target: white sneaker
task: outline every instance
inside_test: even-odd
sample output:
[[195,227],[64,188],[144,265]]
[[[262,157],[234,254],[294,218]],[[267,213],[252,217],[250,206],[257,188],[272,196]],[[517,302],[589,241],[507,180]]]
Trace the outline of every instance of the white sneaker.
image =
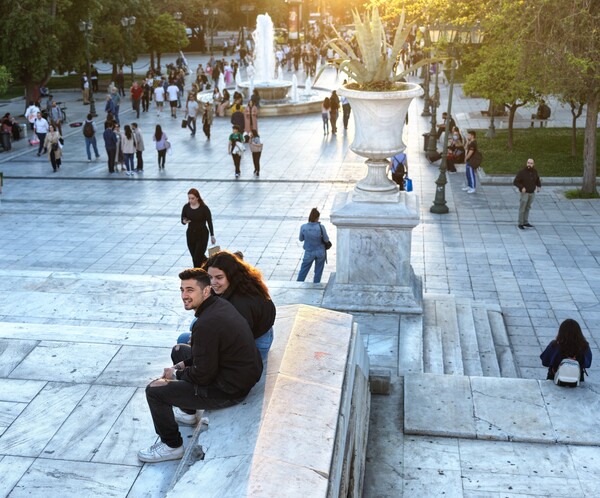
[[469,188],[467,191],[468,194],[471,194],[476,193],[476,190],[473,188]]
[[197,424],[198,420],[196,414],[189,414],[183,411],[177,407],[173,407],[174,416],[176,421],[180,424],[193,426]]
[[466,186],[464,188],[463,186],[461,190],[463,191],[467,191],[470,190],[470,187]]
[[148,448],[138,451],[138,459],[143,462],[152,463],[173,460],[177,460],[182,458],[184,453],[184,446],[182,445],[177,448],[172,448],[160,441]]

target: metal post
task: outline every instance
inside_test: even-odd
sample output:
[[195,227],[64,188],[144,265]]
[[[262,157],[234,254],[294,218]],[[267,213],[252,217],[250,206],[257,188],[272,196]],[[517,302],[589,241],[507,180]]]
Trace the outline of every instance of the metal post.
[[97,117],[95,105],[95,100],[93,91],[93,87],[91,79],[91,67],[89,45],[89,37],[91,34],[91,26],[89,21],[86,21],[84,34],[86,43],[86,54],[87,68],[87,72],[89,91],[90,113],[93,117]]
[[431,110],[431,127],[427,146],[426,151],[428,158],[434,157],[437,153],[437,110],[439,103],[439,90],[438,81],[439,65],[437,62],[435,65],[435,89],[433,98],[431,98],[432,105]]
[[431,104],[430,94],[429,90],[430,84],[430,66],[429,64],[426,66],[427,70],[424,80],[424,88],[425,92],[424,97],[424,106],[422,111],[421,116],[426,117],[431,116],[430,108]]
[[440,173],[435,183],[437,184],[435,198],[433,204],[430,209],[430,212],[436,214],[445,214],[449,212],[449,208],[447,206],[445,196],[445,187],[447,183],[446,171],[447,169],[447,154],[449,134],[450,132],[448,124],[452,109],[453,92],[455,72],[455,56],[454,52],[451,64],[451,75],[448,99],[447,116],[444,138],[442,157],[440,168]]

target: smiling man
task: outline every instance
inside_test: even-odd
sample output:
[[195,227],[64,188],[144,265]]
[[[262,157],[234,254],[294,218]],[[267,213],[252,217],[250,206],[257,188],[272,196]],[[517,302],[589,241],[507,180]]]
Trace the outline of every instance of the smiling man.
[[143,462],[156,462],[180,459],[184,454],[183,441],[177,425],[194,423],[196,419],[196,410],[225,408],[242,402],[261,377],[263,367],[260,355],[256,347],[251,329],[246,321],[229,302],[211,295],[210,277],[203,269],[189,269],[180,273],[182,301],[186,310],[194,310],[197,319],[193,326],[191,343],[192,357],[164,369],[163,377],[152,382],[146,388],[146,395],[156,432],[160,438],[159,442],[138,452],[138,458]]

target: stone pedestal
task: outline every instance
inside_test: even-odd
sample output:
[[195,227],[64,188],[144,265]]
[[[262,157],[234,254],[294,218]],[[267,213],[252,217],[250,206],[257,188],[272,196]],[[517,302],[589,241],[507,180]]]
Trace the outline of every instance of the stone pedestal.
[[410,263],[412,230],[419,222],[418,196],[414,193],[398,192],[392,197],[374,193],[369,195],[357,189],[353,192],[341,193],[336,196],[330,219],[337,228],[337,257],[336,272],[330,278],[324,295],[323,306],[331,309],[353,311],[422,313],[422,284],[420,278],[416,276]]

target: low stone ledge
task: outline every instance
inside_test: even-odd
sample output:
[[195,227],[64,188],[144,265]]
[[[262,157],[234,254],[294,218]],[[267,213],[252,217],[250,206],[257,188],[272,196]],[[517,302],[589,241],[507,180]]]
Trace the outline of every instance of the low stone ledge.
[[[208,430],[199,434],[198,443],[202,448],[204,459],[191,464],[167,496],[195,495],[202,489],[202,496],[313,497],[361,496],[370,405],[368,356],[351,315],[303,305],[279,307],[275,329],[275,338],[262,379],[242,404],[225,409],[205,413],[209,418]],[[182,460],[182,466],[190,464]]]

